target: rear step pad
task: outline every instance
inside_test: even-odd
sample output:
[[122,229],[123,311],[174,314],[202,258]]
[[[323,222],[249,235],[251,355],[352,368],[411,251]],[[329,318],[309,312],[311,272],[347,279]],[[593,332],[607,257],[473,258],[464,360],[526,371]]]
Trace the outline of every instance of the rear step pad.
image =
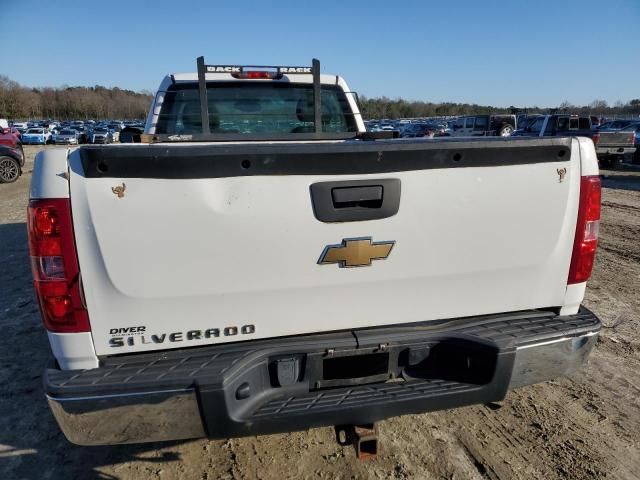
[[[187,389],[202,385],[221,385],[240,372],[275,355],[281,356],[293,353],[319,353],[330,349],[350,349],[380,346],[391,340],[395,343],[462,336],[496,344],[511,344],[516,347],[560,336],[573,337],[599,328],[599,319],[583,306],[577,315],[563,317],[547,311],[528,311],[509,314],[484,316],[438,322],[428,322],[364,330],[271,339],[149,353],[109,357],[102,357],[100,369],[61,371],[53,365],[46,369],[44,381],[49,395],[65,396],[119,394],[145,391],[151,384],[154,388]],[[426,381],[418,388],[448,388],[443,384],[434,385],[433,381]],[[379,394],[384,394],[384,389],[393,388],[391,384],[382,384]]]

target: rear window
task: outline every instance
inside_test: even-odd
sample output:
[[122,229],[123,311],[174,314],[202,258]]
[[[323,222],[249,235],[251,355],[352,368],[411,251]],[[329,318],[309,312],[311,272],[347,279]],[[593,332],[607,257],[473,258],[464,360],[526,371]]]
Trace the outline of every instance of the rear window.
[[627,126],[631,123],[631,121],[621,120],[617,121],[615,121],[611,122],[608,126],[608,128],[615,129],[619,129],[623,128]]
[[[212,133],[257,134],[309,133],[315,130],[314,123],[313,92],[311,84],[240,82],[217,82],[207,84],[210,129]],[[172,85],[166,92],[156,126],[156,134],[193,134],[202,132],[201,114],[198,87],[196,83]],[[322,132],[343,133],[357,131],[355,120],[343,90],[336,85],[322,85],[321,90],[322,114]]]
[[590,129],[591,127],[591,119],[587,117],[580,117],[579,120],[579,129],[586,130]]
[[565,131],[569,130],[570,126],[570,118],[568,117],[559,117],[558,119],[557,126],[557,130],[560,131]]

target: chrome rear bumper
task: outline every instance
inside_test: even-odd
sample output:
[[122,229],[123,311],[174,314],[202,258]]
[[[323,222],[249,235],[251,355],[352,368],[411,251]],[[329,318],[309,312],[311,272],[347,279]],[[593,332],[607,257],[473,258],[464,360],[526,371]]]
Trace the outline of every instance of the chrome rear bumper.
[[122,444],[196,438],[206,436],[202,422],[194,389],[187,389],[129,394],[118,394],[95,397],[84,397],[59,399],[47,396],[49,405],[61,429],[72,443],[84,445]]
[[597,341],[598,332],[593,331],[577,337],[560,339],[523,346],[516,349],[516,357],[509,387],[511,389],[542,382],[555,378],[568,375],[578,370],[587,360],[590,353]]

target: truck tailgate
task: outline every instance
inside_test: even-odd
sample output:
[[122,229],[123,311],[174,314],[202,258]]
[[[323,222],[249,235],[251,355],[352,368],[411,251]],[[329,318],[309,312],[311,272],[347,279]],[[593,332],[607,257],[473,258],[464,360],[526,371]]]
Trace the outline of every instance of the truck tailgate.
[[[489,139],[428,141],[424,140],[288,144],[171,144],[86,147],[75,150],[69,157],[72,212],[82,279],[97,355],[104,355],[440,319],[558,306],[563,304],[575,230],[580,176],[578,141],[569,139]],[[360,180],[375,187],[381,179],[400,180],[400,200],[397,214],[374,220],[326,222],[317,220],[310,188],[315,183]],[[344,247],[348,239],[368,239],[393,245],[386,259],[372,259],[370,267],[340,268],[340,263],[318,263],[327,247]],[[357,255],[376,257],[367,247]],[[375,204],[362,204],[359,210],[376,209]]]
[[633,147],[635,140],[635,132],[623,131],[599,131],[599,139],[596,146],[601,147],[607,146],[615,147]]

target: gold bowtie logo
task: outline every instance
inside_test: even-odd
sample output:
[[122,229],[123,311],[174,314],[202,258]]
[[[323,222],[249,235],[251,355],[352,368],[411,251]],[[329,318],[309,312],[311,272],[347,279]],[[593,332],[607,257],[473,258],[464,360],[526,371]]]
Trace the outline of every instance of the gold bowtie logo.
[[372,242],[372,238],[343,239],[341,244],[326,246],[317,264],[332,264],[337,263],[341,267],[359,267],[371,265],[372,260],[379,260],[386,259],[389,255],[395,243],[394,241]]

